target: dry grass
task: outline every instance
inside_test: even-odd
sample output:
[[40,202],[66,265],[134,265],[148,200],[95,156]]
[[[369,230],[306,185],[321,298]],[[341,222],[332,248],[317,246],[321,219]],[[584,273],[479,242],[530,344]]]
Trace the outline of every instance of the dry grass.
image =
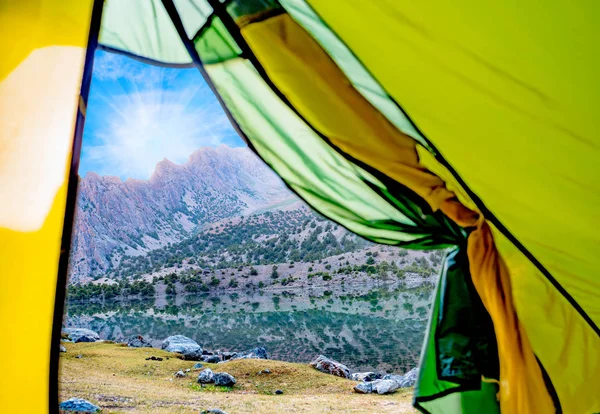
[[[148,348],[136,349],[108,343],[81,343],[77,344],[64,344],[69,352],[61,354],[60,401],[73,397],[84,398],[100,406],[104,413],[128,411],[138,413],[179,413],[196,412],[209,408],[219,408],[231,414],[249,413],[264,414],[299,413],[416,413],[411,406],[411,390],[401,390],[391,395],[361,395],[351,392],[355,382],[317,372],[308,365],[268,360],[240,360],[219,364],[203,364],[215,371],[227,371],[237,379],[237,384],[231,389],[213,386],[201,387],[195,381],[200,370],[191,370],[186,378],[176,379],[173,374],[179,370],[191,369],[196,362],[179,360],[176,355],[161,350]],[[163,361],[146,361],[147,356],[164,357]],[[263,369],[269,369],[271,374],[257,374]],[[273,394],[278,389],[284,391],[283,395]]]

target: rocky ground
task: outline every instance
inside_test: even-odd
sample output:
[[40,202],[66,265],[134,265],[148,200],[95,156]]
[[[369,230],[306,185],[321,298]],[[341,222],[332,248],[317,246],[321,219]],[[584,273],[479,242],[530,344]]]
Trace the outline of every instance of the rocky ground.
[[[401,388],[389,395],[361,394],[355,390],[356,386],[363,383],[322,372],[309,365],[262,359],[237,359],[219,363],[197,362],[179,359],[181,355],[154,348],[138,348],[103,341],[97,342],[64,343],[66,352],[61,353],[60,388],[60,400],[65,401],[72,398],[85,399],[105,412],[159,413],[216,412],[209,409],[218,409],[228,414],[245,413],[416,413],[411,404],[412,388]],[[215,373],[226,372],[236,379],[234,386],[219,386],[212,382],[201,384],[197,381],[199,374],[208,368]],[[225,375],[219,375],[217,382],[231,380]],[[82,404],[76,399],[71,405]],[[387,383],[381,380],[379,388]]]

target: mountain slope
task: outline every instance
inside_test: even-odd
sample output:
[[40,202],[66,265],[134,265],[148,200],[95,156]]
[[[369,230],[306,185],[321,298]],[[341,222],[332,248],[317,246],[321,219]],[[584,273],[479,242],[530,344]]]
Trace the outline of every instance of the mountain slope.
[[107,272],[117,266],[123,255],[135,256],[144,255],[149,251],[182,240],[190,235],[197,226],[261,209],[294,198],[277,176],[273,173],[248,148],[232,148],[221,146],[217,148],[202,148],[191,155],[187,163],[179,166],[166,159],[157,164],[155,171],[148,181],[129,179],[123,183],[118,177],[102,177],[94,173],[89,173],[80,181],[70,265],[70,282],[77,282],[82,279]]

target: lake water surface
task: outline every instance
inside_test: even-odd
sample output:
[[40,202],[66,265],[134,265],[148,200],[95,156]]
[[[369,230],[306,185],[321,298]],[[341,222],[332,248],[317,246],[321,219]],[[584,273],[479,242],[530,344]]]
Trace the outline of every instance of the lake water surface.
[[373,370],[402,373],[417,365],[426,326],[432,291],[427,287],[408,289],[395,286],[366,287],[342,287],[333,292],[322,288],[307,288],[294,290],[237,292],[179,297],[161,297],[149,300],[121,301],[98,303],[68,303],[65,326],[88,328],[98,332],[103,339],[119,341],[133,335],[142,335],[158,347],[163,339],[171,335],[180,334],[193,338],[208,350],[239,351],[263,345],[274,359],[295,362],[308,362],[320,353],[346,364],[353,370],[360,371]]

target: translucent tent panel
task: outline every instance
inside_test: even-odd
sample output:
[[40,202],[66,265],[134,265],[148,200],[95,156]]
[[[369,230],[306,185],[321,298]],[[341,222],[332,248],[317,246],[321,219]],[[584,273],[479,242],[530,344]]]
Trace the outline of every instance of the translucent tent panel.
[[[559,4],[487,4],[464,0],[461,4],[437,2],[398,3],[393,1],[371,2],[348,2],[340,0],[309,0],[308,2],[350,48],[439,150],[487,207],[571,295],[597,327],[600,322],[599,279],[600,258],[598,254],[600,219],[597,209],[600,204],[600,127],[594,112],[600,105],[600,93],[596,77],[600,61],[596,39],[600,38],[600,26],[594,23],[600,16],[600,3],[594,1],[587,7],[563,7]],[[556,27],[569,36],[557,34]]]
[[349,79],[357,90],[374,106],[383,114],[400,130],[418,141],[423,145],[428,146],[421,135],[393,101],[389,97],[380,85],[353,54],[352,52],[320,18],[304,0],[280,0],[280,2],[293,19],[301,25],[316,39]]
[[206,0],[174,0],[177,11],[181,19],[187,35],[191,40],[205,23],[213,10]]
[[202,60],[203,64],[213,64],[235,58],[241,55],[241,50],[224,25],[220,18],[214,17],[210,23],[194,41],[195,48]]
[[428,237],[426,232],[419,233],[416,223],[375,192],[373,188],[380,187],[384,193],[385,186],[369,174],[346,160],[321,139],[276,97],[249,62],[239,58],[206,67],[217,88],[243,130],[253,139],[253,144],[261,157],[279,173],[290,186],[320,212],[334,219],[355,232],[373,240],[390,244],[418,244]]
[[102,23],[99,39],[101,45],[168,65],[192,65],[192,61],[173,24],[168,14],[160,0],[106,0],[104,5]]

